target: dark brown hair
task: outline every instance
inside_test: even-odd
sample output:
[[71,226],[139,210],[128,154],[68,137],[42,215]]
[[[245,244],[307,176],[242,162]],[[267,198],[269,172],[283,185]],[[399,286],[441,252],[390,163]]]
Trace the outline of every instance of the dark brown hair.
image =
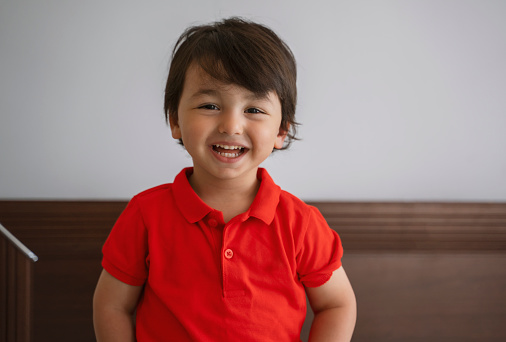
[[166,85],[164,109],[167,122],[177,122],[179,102],[182,94],[187,69],[192,63],[196,63],[208,74],[215,79],[227,84],[235,84],[241,86],[258,95],[265,95],[269,92],[274,91],[280,99],[282,111],[281,128],[287,132],[284,149],[296,138],[296,129],[295,112],[297,95],[296,82],[296,64],[295,59],[289,47],[270,29],[265,26],[240,18],[235,17],[207,25],[193,26],[186,29],[176,42],[172,55],[172,60]]

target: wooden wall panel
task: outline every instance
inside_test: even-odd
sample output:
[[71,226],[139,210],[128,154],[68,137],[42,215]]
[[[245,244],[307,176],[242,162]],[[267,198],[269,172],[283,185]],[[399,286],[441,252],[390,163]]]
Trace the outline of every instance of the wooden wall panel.
[[[357,294],[359,315],[353,342],[370,341],[506,341],[506,290],[506,203],[362,203],[318,202],[313,204],[319,208],[333,229],[339,232],[345,249],[343,263]],[[34,341],[93,341],[91,300],[100,269],[101,247],[117,217],[127,202],[17,201],[0,201],[0,222],[12,232],[40,257],[34,271]]]
[[320,202],[312,204],[318,207],[332,228],[340,233],[345,251],[343,264],[356,293],[358,308],[358,318],[353,342],[379,341],[402,342],[506,341],[506,256],[506,203],[350,203]]
[[86,342],[95,340],[92,323],[92,300],[93,292],[101,270],[101,247],[114,223],[127,202],[77,202],[55,201],[0,201],[0,222],[13,233],[40,258],[34,266],[33,325],[33,341],[38,342],[63,341]]
[[397,252],[393,253],[350,253],[343,261],[357,296],[359,312],[354,342],[378,341],[379,336],[381,341],[438,342],[506,341],[506,259],[506,253],[486,253]]
[[0,340],[7,342],[27,342],[31,341],[33,326],[33,261],[23,253],[4,235],[0,233],[0,301],[1,305],[0,310]]

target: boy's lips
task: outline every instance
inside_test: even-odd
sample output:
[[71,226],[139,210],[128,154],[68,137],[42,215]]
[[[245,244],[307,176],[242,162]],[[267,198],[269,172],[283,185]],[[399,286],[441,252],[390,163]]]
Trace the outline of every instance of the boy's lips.
[[226,158],[236,158],[247,152],[247,148],[243,146],[235,144],[230,144],[219,143],[215,144],[212,144],[211,147],[214,152],[220,156]]

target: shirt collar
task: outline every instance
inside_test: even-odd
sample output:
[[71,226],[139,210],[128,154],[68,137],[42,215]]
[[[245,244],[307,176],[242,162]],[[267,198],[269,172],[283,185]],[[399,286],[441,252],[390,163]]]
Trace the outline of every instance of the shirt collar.
[[213,209],[203,202],[200,198],[194,191],[187,178],[193,173],[193,168],[189,167],[182,170],[175,178],[173,185],[175,201],[179,210],[190,223],[194,223],[201,220],[213,210]]
[[254,200],[249,210],[249,215],[260,219],[269,225],[273,221],[279,201],[281,191],[280,187],[276,185],[268,173],[264,168],[258,168],[257,177],[261,182],[260,187]]
[[[189,183],[188,178],[193,172],[193,168],[189,167],[182,170],[175,178],[173,185],[174,194],[177,206],[179,210],[190,223],[194,223],[201,220],[214,210],[203,202],[200,198],[194,191]],[[257,218],[268,224],[273,221],[278,203],[281,191],[280,187],[276,185],[268,173],[264,168],[258,168],[257,177],[261,182],[258,192],[250,208],[246,214]]]

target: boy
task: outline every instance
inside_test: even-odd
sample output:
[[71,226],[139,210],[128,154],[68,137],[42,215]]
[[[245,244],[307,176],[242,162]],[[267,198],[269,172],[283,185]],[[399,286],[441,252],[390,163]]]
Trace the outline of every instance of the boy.
[[235,18],[208,25],[191,27],[176,42],[166,87],[165,110],[173,138],[178,139],[192,157],[193,167],[185,169],[172,182],[143,192],[133,198],[118,220],[104,246],[103,271],[98,283],[94,299],[94,323],[98,341],[298,341],[306,310],[306,293],[315,315],[310,336],[310,341],[350,341],[355,322],[356,308],[353,291],[341,264],[342,248],[338,235],[329,228],[319,211],[280,189],[259,165],[276,149],[285,148],[295,136],[296,66],[291,50],[269,29],[261,25]]

